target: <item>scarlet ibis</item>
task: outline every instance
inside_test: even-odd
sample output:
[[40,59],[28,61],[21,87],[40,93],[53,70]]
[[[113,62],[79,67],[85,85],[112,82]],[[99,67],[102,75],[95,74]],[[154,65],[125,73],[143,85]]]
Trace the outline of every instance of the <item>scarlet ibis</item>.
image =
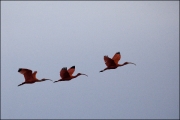
[[34,71],[32,74],[32,70],[23,68],[19,68],[18,72],[24,75],[25,80],[26,81],[22,83],[17,86],[20,86],[24,84],[31,84],[36,82],[40,82],[48,80],[52,81],[53,80],[42,78],[44,79],[38,80],[36,77],[37,71]]
[[102,72],[109,69],[117,69],[115,68],[120,67],[128,64],[132,64],[137,65],[135,63],[129,62],[125,62],[122,64],[118,64],[119,60],[121,59],[121,55],[120,52],[119,52],[115,53],[115,54],[112,58],[112,59],[107,56],[104,56],[104,60],[107,67],[99,72]]
[[67,70],[67,67],[63,67],[60,72],[60,77],[62,78],[56,81],[53,82],[56,83],[54,82],[65,81],[69,81],[74,78],[79,77],[77,76],[83,75],[87,76],[88,75],[81,73],[76,74],[78,75],[72,76],[72,74],[73,74],[75,70],[75,66],[73,66]]

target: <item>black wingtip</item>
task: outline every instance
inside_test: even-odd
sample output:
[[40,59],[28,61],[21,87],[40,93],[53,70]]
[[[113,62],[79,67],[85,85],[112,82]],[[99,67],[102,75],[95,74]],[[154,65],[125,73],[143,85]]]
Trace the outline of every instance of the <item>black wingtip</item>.
[[19,68],[18,72],[20,72],[22,69],[23,68]]
[[120,52],[115,53],[118,54],[120,54]]
[[73,68],[75,68],[75,66],[70,67]]
[[62,70],[67,70],[67,67],[63,67]]

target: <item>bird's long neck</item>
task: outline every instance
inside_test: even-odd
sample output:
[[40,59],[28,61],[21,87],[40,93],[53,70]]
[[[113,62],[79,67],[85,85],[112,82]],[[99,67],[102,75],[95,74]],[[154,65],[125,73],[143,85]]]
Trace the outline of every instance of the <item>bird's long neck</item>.
[[126,65],[124,64],[118,64],[117,67],[120,67]]
[[81,75],[82,74],[78,74],[74,76],[71,77],[74,78],[75,78]]
[[118,64],[117,68],[118,67],[119,67],[129,64],[127,63],[126,62],[122,64]]
[[122,64],[118,64],[118,67],[123,66],[128,64],[132,64],[137,65],[134,63],[129,62],[125,62]]

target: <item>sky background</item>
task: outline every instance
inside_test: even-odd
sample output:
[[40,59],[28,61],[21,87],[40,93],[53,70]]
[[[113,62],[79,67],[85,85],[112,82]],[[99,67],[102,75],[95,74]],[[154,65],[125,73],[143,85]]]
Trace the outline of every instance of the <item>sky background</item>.
[[[44,2],[40,1],[2,1],[1,4],[1,119],[56,119],[73,118],[120,119],[179,119],[179,1],[149,1],[145,2],[139,1],[69,1],[48,1]],[[28,84],[18,87],[17,85],[24,81],[24,76],[18,73],[18,68],[27,68],[37,72],[37,78],[49,78],[55,81],[60,79],[59,72],[63,66],[69,68],[74,65],[77,66],[74,75],[80,72],[88,75],[88,77],[84,76],[79,76],[71,81],[54,83],[47,81],[39,83]],[[118,63],[123,63],[127,61],[136,63],[136,66],[132,65],[128,65],[100,73],[98,72],[106,67],[103,58],[104,55],[113,56],[117,52],[121,52],[121,59]]]

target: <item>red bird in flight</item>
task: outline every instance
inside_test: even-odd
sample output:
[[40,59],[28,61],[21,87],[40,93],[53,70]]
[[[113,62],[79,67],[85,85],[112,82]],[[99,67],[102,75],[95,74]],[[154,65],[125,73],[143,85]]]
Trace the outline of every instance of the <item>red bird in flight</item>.
[[120,67],[128,64],[132,64],[137,65],[135,63],[129,62],[125,62],[122,64],[118,64],[119,60],[121,59],[121,55],[120,52],[119,52],[115,53],[115,54],[112,58],[112,59],[107,56],[104,56],[104,60],[107,67],[99,72],[102,72],[109,69],[117,69],[115,68]]
[[26,81],[22,83],[17,86],[20,86],[24,84],[31,84],[36,82],[40,82],[48,80],[49,80],[51,79],[46,79],[44,78],[40,80],[39,81],[36,77],[37,71],[34,71],[32,74],[32,70],[23,68],[19,68],[18,72],[24,75],[25,80]]
[[53,82],[56,83],[54,82],[65,81],[69,81],[74,78],[79,77],[77,76],[83,75],[88,76],[86,74],[78,73],[77,75],[73,76],[71,75],[73,74],[75,70],[75,66],[73,66],[67,70],[67,67],[63,67],[60,72],[60,77],[62,78],[56,81]]

